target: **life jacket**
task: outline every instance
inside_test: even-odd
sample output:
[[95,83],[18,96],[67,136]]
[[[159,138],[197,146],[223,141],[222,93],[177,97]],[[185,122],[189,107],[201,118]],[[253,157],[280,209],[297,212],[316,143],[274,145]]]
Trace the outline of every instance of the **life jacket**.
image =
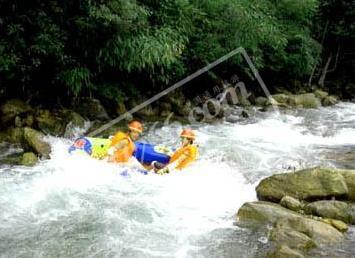
[[123,162],[127,162],[129,159],[133,154],[135,149],[135,145],[132,140],[127,133],[119,132],[111,139],[111,143],[110,147],[114,146],[117,144],[118,144],[123,141],[127,141],[128,143],[127,145],[122,148],[118,149],[114,154],[114,158],[115,162],[121,163]]
[[[198,149],[196,145],[187,145],[187,146],[179,148],[172,156],[170,159],[169,164],[173,163],[178,160],[179,160],[177,165],[176,168],[180,170],[187,167],[188,165],[197,159],[198,153]],[[180,159],[183,154],[186,157],[181,160],[178,159]]]

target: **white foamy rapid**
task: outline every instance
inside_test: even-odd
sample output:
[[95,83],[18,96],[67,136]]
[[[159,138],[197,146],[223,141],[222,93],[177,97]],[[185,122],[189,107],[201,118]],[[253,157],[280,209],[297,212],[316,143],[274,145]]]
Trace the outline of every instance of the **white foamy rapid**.
[[[202,124],[194,126],[198,133],[201,159],[185,171],[162,176],[142,174],[130,171],[130,177],[120,175],[126,168],[82,156],[71,156],[66,152],[71,141],[51,137],[52,158],[32,168],[18,167],[0,167],[0,257],[192,257],[246,257],[252,253],[250,242],[243,230],[233,225],[235,212],[244,202],[256,200],[254,188],[260,179],[275,172],[321,164],[331,166],[337,166],[334,160],[324,158],[324,152],[342,150],[355,144],[355,105],[343,103],[331,108],[293,111],[287,114],[257,113],[255,118],[242,124],[222,122],[211,125]],[[174,144],[181,126],[172,125],[158,128],[154,134],[146,135],[143,140],[155,143]]]

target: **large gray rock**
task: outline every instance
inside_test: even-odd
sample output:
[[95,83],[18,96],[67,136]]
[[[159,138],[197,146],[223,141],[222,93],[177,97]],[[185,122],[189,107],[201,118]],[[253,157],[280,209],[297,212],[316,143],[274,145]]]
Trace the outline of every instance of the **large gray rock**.
[[13,120],[17,116],[24,113],[31,111],[31,107],[29,105],[18,99],[12,99],[7,101],[0,107],[1,115],[1,122],[2,124],[6,124]]
[[241,224],[245,224],[252,227],[259,227],[266,224],[273,224],[279,219],[287,217],[292,218],[296,218],[302,215],[287,209],[277,204],[268,202],[260,201],[255,202],[249,202],[244,204],[238,211],[237,216],[238,220]]
[[242,225],[249,227],[259,228],[265,225],[275,225],[276,228],[289,228],[305,234],[314,240],[318,243],[332,242],[336,242],[342,239],[342,234],[328,223],[325,223],[321,221],[310,218],[298,213],[285,208],[277,204],[263,201],[253,202],[245,203],[239,210],[237,214],[238,222]]
[[349,193],[347,185],[344,178],[341,173],[334,169],[317,167],[315,168],[307,169],[291,173],[277,174],[269,177],[262,180],[256,188],[257,195],[260,200],[266,200],[278,202],[286,195],[302,200],[312,200],[323,199],[331,197],[345,197]]
[[85,128],[85,119],[79,114],[73,111],[69,110],[63,110],[62,113],[66,123],[64,137],[68,138],[77,137],[76,132],[77,134],[77,130],[84,130]]
[[42,133],[30,128],[26,127],[25,129],[24,127],[24,140],[27,145],[36,153],[42,157],[47,158],[49,158],[49,155],[51,151],[51,148],[49,144],[44,140],[44,136]]
[[308,250],[317,246],[316,244],[310,237],[303,233],[294,230],[289,228],[276,227],[271,230],[269,239],[275,243],[283,245],[283,244],[288,245],[288,246],[297,250]]
[[298,251],[292,249],[286,245],[280,245],[274,251],[269,253],[267,256],[267,258],[304,258],[305,256]]
[[311,238],[317,245],[328,244],[335,244],[341,242],[343,239],[344,235],[334,227],[326,223],[302,216],[296,217],[286,217],[278,219],[275,224],[275,228],[291,229],[304,234]]
[[302,210],[303,206],[301,202],[297,199],[290,196],[285,196],[281,199],[280,204],[280,205],[291,210],[298,212],[301,210]]
[[325,200],[323,201],[318,201],[311,203],[307,204],[304,209],[305,213],[326,218],[329,218],[343,221],[347,223],[355,223],[355,217],[352,217],[352,214],[351,205],[345,202],[330,200]]
[[294,102],[296,106],[296,107],[309,108],[317,108],[321,106],[321,103],[319,99],[312,93],[308,93],[304,94],[296,95],[294,97]]
[[299,94],[299,95],[286,94],[282,93],[283,94],[278,94],[272,95],[272,96],[279,106],[290,107],[311,108],[317,108],[321,106],[321,103],[319,99],[312,93]]
[[351,200],[355,201],[355,170],[338,170],[341,175],[343,176],[345,181],[347,185],[348,191],[348,198]]
[[338,102],[337,98],[334,96],[328,96],[322,99],[322,105],[325,106],[331,106],[337,104]]
[[314,94],[318,99],[322,100],[328,96],[329,94],[327,92],[320,90],[316,90],[315,89]]

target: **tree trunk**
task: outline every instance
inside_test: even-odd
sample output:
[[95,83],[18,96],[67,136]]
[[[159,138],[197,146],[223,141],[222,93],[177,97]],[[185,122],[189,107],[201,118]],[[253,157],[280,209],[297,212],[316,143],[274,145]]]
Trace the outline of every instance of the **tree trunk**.
[[328,70],[330,63],[332,59],[332,54],[330,54],[326,63],[324,67],[320,78],[318,82],[318,85],[322,87],[324,87],[324,83]]

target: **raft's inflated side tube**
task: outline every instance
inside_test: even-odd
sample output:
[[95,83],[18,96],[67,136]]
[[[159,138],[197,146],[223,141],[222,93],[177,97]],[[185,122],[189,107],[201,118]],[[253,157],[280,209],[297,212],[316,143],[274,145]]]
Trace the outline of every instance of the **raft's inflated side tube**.
[[150,164],[154,161],[157,161],[161,163],[165,164],[169,163],[170,157],[168,154],[171,152],[168,148],[160,146],[144,143],[137,142],[135,143],[136,147],[136,151],[135,149],[134,155],[140,163],[145,164]]
[[[151,164],[151,162],[156,161],[164,164],[168,163],[173,150],[163,146],[157,145],[148,144],[148,143],[135,142],[136,148],[134,155],[140,163],[145,164]],[[77,139],[74,143],[69,149],[69,153],[78,152],[82,152],[86,153],[91,156],[99,159],[105,157],[108,149],[110,145],[110,139],[94,138],[86,137],[82,137]]]

